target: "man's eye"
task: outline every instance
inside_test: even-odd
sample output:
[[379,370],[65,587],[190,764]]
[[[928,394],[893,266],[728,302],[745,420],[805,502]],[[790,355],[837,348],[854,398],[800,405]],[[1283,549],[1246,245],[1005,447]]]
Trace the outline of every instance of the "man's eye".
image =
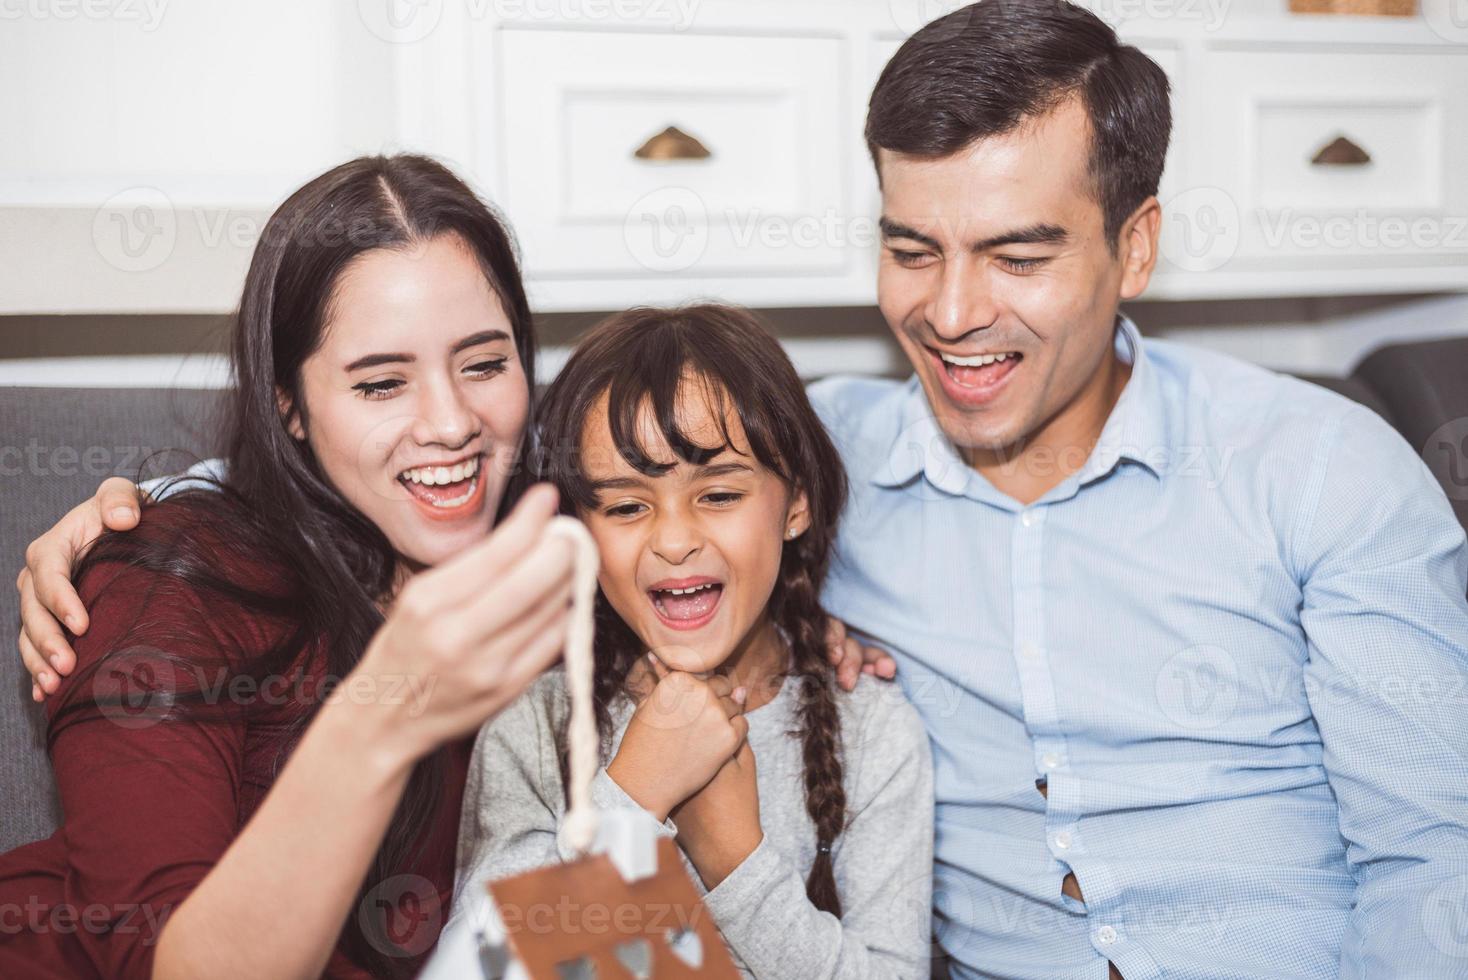
[[890,251],[894,259],[899,265],[912,267],[920,264],[929,257],[929,253],[891,249]]
[[1017,257],[1001,256],[999,260],[1012,272],[1024,272],[1033,271],[1045,263],[1048,259],[1037,257]]
[[387,397],[404,383],[397,379],[389,379],[380,381],[366,381],[353,385],[354,390],[359,391],[364,398],[375,399]]
[[497,376],[505,370],[507,358],[499,358],[474,363],[465,368],[466,372],[479,378],[487,378]]

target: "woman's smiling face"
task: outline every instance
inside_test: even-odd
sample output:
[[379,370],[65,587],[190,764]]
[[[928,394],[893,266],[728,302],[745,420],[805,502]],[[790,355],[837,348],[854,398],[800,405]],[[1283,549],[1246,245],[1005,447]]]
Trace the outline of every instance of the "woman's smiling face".
[[324,475],[345,498],[380,528],[409,566],[434,566],[484,537],[490,529],[520,449],[529,411],[529,392],[508,316],[472,250],[458,237],[446,234],[399,249],[378,249],[361,254],[348,265],[335,285],[320,346],[303,362],[300,374],[301,407],[287,418],[292,435],[308,443]]
[[[607,417],[608,394],[602,393],[582,430],[580,461],[583,475],[595,492],[598,505],[579,514],[594,535],[601,554],[600,586],[616,613],[669,668],[693,672],[710,672],[760,639],[770,625],[764,613],[778,577],[784,542],[808,528],[805,493],[792,493],[784,480],[753,457],[736,412],[728,408],[722,428],[715,413],[719,409],[700,384],[687,377],[679,390],[675,414],[678,430],[698,446],[724,448],[703,464],[686,463],[674,453],[649,410],[638,415],[637,446],[654,462],[672,467],[655,477],[639,472],[615,449]],[[725,428],[731,443],[724,445]]]

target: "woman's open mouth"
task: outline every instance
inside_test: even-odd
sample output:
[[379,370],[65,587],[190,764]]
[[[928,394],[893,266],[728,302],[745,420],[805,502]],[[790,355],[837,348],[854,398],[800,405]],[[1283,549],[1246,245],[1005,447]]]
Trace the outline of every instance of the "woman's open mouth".
[[444,521],[461,519],[475,514],[481,509],[484,499],[484,481],[481,474],[481,457],[476,455],[453,463],[416,467],[403,471],[397,478],[420,509],[429,519]]
[[985,405],[996,398],[1023,359],[1022,353],[1008,351],[962,356],[929,348],[941,378],[945,392],[951,400],[963,405],[974,407]]
[[656,583],[648,592],[652,606],[663,624],[672,629],[685,631],[698,629],[710,622],[718,612],[724,587],[722,582],[708,577],[699,577],[679,580],[667,580]]

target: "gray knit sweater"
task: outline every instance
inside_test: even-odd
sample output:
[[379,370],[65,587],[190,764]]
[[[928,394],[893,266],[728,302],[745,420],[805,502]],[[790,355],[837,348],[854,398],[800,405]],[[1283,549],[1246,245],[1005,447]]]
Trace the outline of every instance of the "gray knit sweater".
[[[805,810],[802,751],[794,683],[787,681],[771,702],[749,712],[749,741],[756,759],[763,841],[733,872],[708,893],[685,855],[684,863],[743,975],[761,980],[873,980],[929,977],[933,830],[932,770],[928,740],[922,722],[897,685],[862,676],[854,692],[838,695],[849,823],[833,847],[834,872],[844,914],[840,919],[811,905],[803,884],[815,856],[815,829]],[[459,832],[458,863],[452,919],[466,915],[466,888],[482,889],[484,882],[563,859],[555,838],[565,806],[556,739],[568,712],[563,673],[558,668],[546,674],[479,733],[470,769]],[[638,807],[602,769],[596,777],[592,793],[598,808]],[[630,700],[613,704],[613,755],[633,711]],[[674,837],[676,828],[667,820],[658,833]]]

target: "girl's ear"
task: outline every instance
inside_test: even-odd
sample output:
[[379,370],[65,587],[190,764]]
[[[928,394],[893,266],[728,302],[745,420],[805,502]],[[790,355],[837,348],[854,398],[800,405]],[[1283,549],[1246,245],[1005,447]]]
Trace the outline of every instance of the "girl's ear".
[[281,419],[289,434],[299,441],[305,441],[306,435],[299,412],[295,408],[293,401],[283,387],[276,385],[276,391],[277,404]]
[[785,523],[785,540],[792,540],[804,533],[810,526],[810,513],[807,493],[802,489],[796,489],[787,508]]

